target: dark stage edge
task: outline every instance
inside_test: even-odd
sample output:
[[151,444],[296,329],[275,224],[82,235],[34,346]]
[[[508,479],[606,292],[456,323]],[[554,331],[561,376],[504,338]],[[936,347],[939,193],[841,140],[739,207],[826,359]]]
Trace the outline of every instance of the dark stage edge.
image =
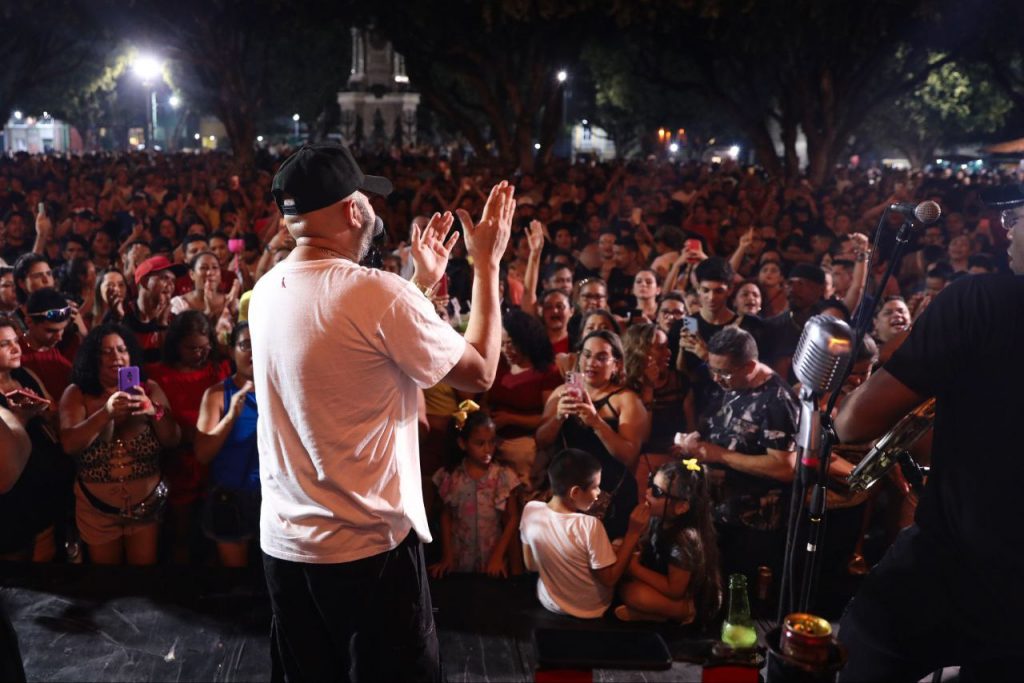
[[[160,567],[142,569],[65,565],[0,564],[0,599],[18,634],[27,677],[31,681],[268,681],[270,677],[269,635],[270,610],[260,574],[216,569]],[[455,576],[434,582],[432,588],[443,661],[449,681],[533,681],[536,661],[531,635],[536,628],[657,631],[664,637],[675,660],[686,659],[700,638],[687,628],[660,625],[624,624],[610,617],[586,622],[548,613],[537,603],[533,576],[501,581],[479,576]],[[701,666],[676,660],[669,671],[594,670],[594,681],[700,681]]]

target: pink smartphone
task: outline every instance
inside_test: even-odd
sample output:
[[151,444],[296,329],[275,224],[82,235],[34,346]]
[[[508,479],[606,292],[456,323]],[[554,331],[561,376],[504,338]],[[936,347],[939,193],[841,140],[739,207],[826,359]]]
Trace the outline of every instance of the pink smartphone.
[[140,385],[140,372],[138,366],[126,366],[118,369],[118,387],[120,391],[129,392]]
[[243,252],[244,248],[244,240],[237,238],[232,238],[228,240],[228,248],[231,253],[239,254]]
[[3,395],[12,403],[20,404],[26,401],[33,403],[41,403],[49,405],[50,401],[44,397],[37,394],[27,389],[22,388],[13,390]]
[[569,391],[576,397],[581,398],[584,391],[583,378],[579,372],[571,371],[566,373],[565,379]]

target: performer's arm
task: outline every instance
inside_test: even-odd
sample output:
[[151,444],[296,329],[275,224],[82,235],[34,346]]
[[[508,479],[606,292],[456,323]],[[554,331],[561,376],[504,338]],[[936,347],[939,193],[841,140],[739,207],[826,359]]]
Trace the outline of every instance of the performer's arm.
[[474,273],[472,299],[473,303],[465,336],[467,344],[463,355],[446,377],[444,381],[457,389],[468,391],[485,391],[493,384],[499,359],[502,328],[498,287],[499,265],[508,241],[515,208],[514,189],[503,181],[492,189],[479,224],[474,226],[468,213],[460,209],[458,215],[464,231],[467,250],[473,261]]
[[904,416],[927,398],[913,391],[885,370],[885,368],[873,373],[869,379],[846,398],[833,423],[841,443],[866,443],[884,434]]

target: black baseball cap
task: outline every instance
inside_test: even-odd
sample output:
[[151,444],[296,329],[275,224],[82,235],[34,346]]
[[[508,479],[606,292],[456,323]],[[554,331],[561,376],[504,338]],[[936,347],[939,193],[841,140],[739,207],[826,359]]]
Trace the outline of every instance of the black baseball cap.
[[360,190],[387,197],[392,190],[392,182],[384,177],[367,175],[363,173],[347,148],[336,143],[306,143],[283,162],[273,179],[272,193],[279,208],[284,215],[300,215],[321,209],[341,200]]
[[989,207],[996,208],[1013,208],[1024,204],[1024,184],[1018,183],[1010,183],[1012,184],[995,185],[982,187],[979,192],[981,200]]

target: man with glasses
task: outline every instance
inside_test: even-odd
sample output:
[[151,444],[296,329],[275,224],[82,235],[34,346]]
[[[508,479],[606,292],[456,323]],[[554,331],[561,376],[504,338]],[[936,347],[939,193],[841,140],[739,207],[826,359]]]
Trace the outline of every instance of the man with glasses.
[[726,327],[714,335],[708,343],[708,367],[711,376],[721,390],[713,400],[711,414],[700,423],[699,430],[685,435],[678,445],[682,456],[697,458],[710,466],[717,529],[724,573],[742,572],[753,582],[761,565],[770,566],[779,576],[785,539],[785,526],[782,522],[788,503],[787,494],[796,463],[795,439],[799,410],[796,394],[788,384],[767,365],[759,361],[757,345],[750,333],[736,327]]
[[583,316],[594,310],[608,310],[608,304],[607,287],[605,281],[599,277],[587,277],[578,282],[576,286],[575,306],[567,326],[571,348],[574,348],[579,339],[579,334]]
[[1016,680],[1020,676],[1021,648],[1018,633],[1024,602],[1020,581],[1024,573],[1024,526],[1021,522],[1020,489],[1024,476],[1020,437],[1020,389],[1024,384],[1024,365],[1020,358],[1024,332],[1024,186],[989,187],[981,196],[991,204],[1008,207],[1000,218],[1010,242],[1007,252],[1014,275],[980,275],[957,280],[940,292],[916,322],[906,340],[887,363],[846,399],[835,421],[836,432],[843,443],[862,443],[881,436],[918,405],[933,396],[937,400],[930,474],[916,511],[915,523],[902,531],[881,561],[875,566],[846,610],[838,635],[850,653],[841,681],[917,680],[940,667],[960,664],[962,680]]
[[50,395],[54,397],[60,397],[69,384],[73,358],[78,346],[77,335],[71,344],[61,345],[66,330],[71,322],[73,311],[64,295],[52,288],[44,288],[35,291],[29,296],[25,307],[27,330],[22,338],[22,365],[38,375]]

